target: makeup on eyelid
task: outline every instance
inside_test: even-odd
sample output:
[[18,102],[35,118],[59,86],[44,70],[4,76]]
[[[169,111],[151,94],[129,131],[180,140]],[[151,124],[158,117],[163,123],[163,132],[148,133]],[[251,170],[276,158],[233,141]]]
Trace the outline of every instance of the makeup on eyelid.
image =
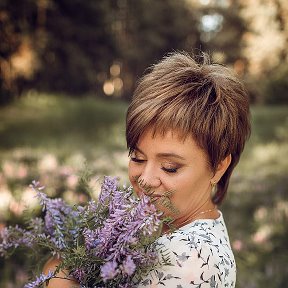
[[[163,170],[169,173],[175,173],[184,165],[177,163],[166,160],[164,161],[159,162],[160,165]],[[137,157],[135,154],[135,156],[131,156],[130,158],[132,161],[140,164],[149,160],[141,159],[141,157]]]

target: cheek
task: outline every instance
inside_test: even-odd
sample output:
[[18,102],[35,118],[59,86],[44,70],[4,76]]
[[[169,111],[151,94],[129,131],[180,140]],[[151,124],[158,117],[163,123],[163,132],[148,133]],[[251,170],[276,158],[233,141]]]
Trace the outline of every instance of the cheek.
[[133,161],[129,161],[128,170],[128,174],[130,182],[132,185],[134,189],[137,183],[136,179],[140,176],[140,172],[138,167],[133,163],[131,162]]
[[191,173],[186,173],[179,175],[175,181],[169,186],[175,191],[175,195],[173,195],[173,202],[177,203],[179,205],[184,205],[188,204],[190,200],[196,197],[197,198],[206,192],[207,186],[209,182],[207,179],[206,175],[201,174],[197,173],[193,173],[193,171],[189,172]]
[[128,174],[129,180],[132,186],[135,193],[140,197],[141,196],[141,192],[140,194],[137,180],[141,174],[141,169],[131,161],[130,160],[128,167]]

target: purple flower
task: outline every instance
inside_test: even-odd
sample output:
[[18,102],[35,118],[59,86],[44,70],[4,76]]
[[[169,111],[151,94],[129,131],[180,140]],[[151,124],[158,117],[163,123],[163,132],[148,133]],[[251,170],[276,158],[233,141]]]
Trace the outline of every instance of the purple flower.
[[123,263],[123,269],[122,267],[123,274],[126,274],[130,276],[135,272],[136,266],[133,260],[132,261],[132,256],[130,255],[128,255],[126,259]]
[[[38,218],[33,219],[29,225],[29,229],[25,230],[17,226],[13,228],[9,227],[0,231],[0,254],[6,255],[8,251],[21,245],[31,246],[35,244],[41,247],[48,247],[53,255],[61,253],[63,261],[63,269],[67,269],[72,276],[79,281],[81,287],[109,287],[119,287],[123,288],[134,287],[131,279],[136,275],[137,280],[141,274],[141,270],[145,271],[159,262],[154,242],[156,235],[155,231],[160,228],[161,222],[159,218],[160,214],[147,196],[139,198],[134,195],[131,187],[119,190],[117,177],[105,177],[98,202],[92,200],[83,206],[70,206],[61,199],[51,199],[42,191],[45,187],[40,187],[40,184],[34,181],[32,187],[35,191],[45,214],[44,221]],[[47,275],[42,274],[34,281],[24,287],[26,288],[39,287],[46,281],[54,277],[51,273]],[[69,258],[69,264],[65,262]]]
[[50,234],[48,235],[53,235],[54,233],[54,220],[51,214],[52,213],[46,213],[44,217],[45,221],[45,227],[47,231]]
[[72,275],[77,281],[82,282],[84,279],[86,275],[85,271],[83,269],[79,268],[75,269],[72,273]]
[[[66,226],[66,222],[71,219],[76,218],[80,212],[75,210],[63,201],[64,200],[59,198],[55,199],[51,199],[44,193],[42,191],[45,187],[39,187],[39,182],[33,181],[31,187],[36,193],[37,198],[39,199],[42,210],[46,212],[44,220],[46,230],[51,237],[51,240],[58,249],[63,250],[67,245],[64,235],[65,232],[73,236],[76,242],[79,231],[77,228],[67,231]],[[74,226],[77,227],[77,225]]]
[[36,280],[25,285],[24,288],[36,288],[40,287],[47,281],[53,278],[55,275],[53,271],[49,271],[47,275],[46,275],[42,273],[38,278],[37,276]]
[[[101,227],[93,231],[89,231],[89,239],[86,234],[86,247],[93,240],[101,239],[100,243],[97,242],[97,246],[95,250],[95,255],[107,261],[103,267],[104,271],[100,276],[104,275],[105,282],[112,275],[120,273],[124,276],[132,276],[135,272],[137,268],[144,267],[148,267],[156,262],[156,253],[146,249],[140,245],[135,251],[133,247],[142,239],[146,237],[152,234],[159,229],[161,223],[158,217],[161,215],[150,202],[150,198],[145,196],[140,199],[135,197],[130,193],[126,191],[115,190],[109,200],[109,212]],[[121,271],[115,270],[119,266]]]
[[123,283],[125,284],[121,284],[117,287],[120,288],[129,288],[134,287],[134,285],[130,283]]
[[98,237],[98,234],[96,232],[89,229],[85,229],[83,232],[84,239],[86,248],[89,250],[93,249],[94,248],[101,242]]
[[112,195],[117,191],[118,181],[117,182],[117,177],[113,177],[105,176],[101,187],[101,191],[98,200],[101,205],[107,205],[111,196]]
[[105,283],[108,280],[115,278],[115,277],[119,272],[118,266],[116,262],[114,261],[109,261],[107,262],[101,266],[100,270],[101,276]]
[[32,247],[34,245],[35,237],[32,232],[26,230],[21,228],[17,225],[15,227],[11,227],[5,228],[0,231],[0,255],[3,256],[7,255],[8,250],[11,248],[16,248],[20,246]]
[[43,229],[44,225],[44,223],[42,219],[38,217],[34,218],[33,217],[30,221],[29,226],[33,231],[41,233]]

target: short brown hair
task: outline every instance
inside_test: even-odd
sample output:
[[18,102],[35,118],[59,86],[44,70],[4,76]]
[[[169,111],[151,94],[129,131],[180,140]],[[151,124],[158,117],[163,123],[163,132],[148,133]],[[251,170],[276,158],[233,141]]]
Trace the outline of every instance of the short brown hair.
[[147,128],[153,127],[155,132],[160,132],[164,134],[169,130],[179,130],[184,137],[191,135],[199,146],[206,151],[211,169],[215,171],[219,163],[231,153],[232,160],[230,165],[218,183],[216,192],[213,199],[214,204],[220,204],[225,196],[232,171],[238,162],[246,141],[250,134],[250,117],[248,96],[242,84],[227,67],[217,64],[211,64],[208,56],[203,54],[201,63],[197,62],[193,57],[184,52],[174,52],[165,57],[158,63],[152,66],[139,82],[133,96],[132,101],[127,111],[126,126],[126,141],[130,152],[134,150],[140,137]]

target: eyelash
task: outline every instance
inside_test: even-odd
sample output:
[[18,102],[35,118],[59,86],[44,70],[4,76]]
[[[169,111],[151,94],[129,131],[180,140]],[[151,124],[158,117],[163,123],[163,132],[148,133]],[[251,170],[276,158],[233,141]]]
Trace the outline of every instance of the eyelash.
[[[164,172],[171,173],[175,173],[177,172],[179,168],[167,168],[163,167],[161,168]],[[142,163],[146,161],[146,160],[139,159],[135,157],[131,157],[131,160],[134,162],[138,163]]]
[[131,160],[134,162],[138,163],[142,163],[146,160],[139,159],[135,157],[131,157]]
[[179,168],[168,168],[162,167],[161,169],[166,172],[169,173],[177,173],[178,169]]

